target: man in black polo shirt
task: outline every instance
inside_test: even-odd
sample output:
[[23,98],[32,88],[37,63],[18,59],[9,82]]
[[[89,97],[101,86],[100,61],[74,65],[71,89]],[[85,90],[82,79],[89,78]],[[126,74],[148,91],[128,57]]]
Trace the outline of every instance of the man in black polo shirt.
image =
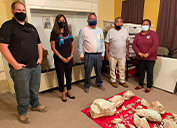
[[20,116],[20,120],[24,123],[29,123],[32,121],[31,120],[27,114],[28,109],[29,105],[31,105],[31,109],[35,111],[38,111],[43,112],[47,111],[47,107],[45,106],[41,106],[39,102],[38,95],[40,85],[41,71],[42,51],[42,46],[36,28],[32,25],[26,22],[25,23],[26,14],[25,7],[23,3],[19,2],[15,2],[11,4],[12,10],[13,11],[11,11],[14,16],[12,20],[6,21],[2,26],[0,30],[0,50],[5,59],[9,62],[10,72],[10,74],[14,82],[14,87],[16,94],[16,99],[18,104],[17,109],[18,109],[18,113]]

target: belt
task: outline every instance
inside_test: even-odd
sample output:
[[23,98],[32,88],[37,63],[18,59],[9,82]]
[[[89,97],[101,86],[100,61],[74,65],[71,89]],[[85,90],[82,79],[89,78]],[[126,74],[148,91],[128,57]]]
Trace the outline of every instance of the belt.
[[91,54],[93,55],[102,54],[98,52],[99,53],[91,53],[85,52],[85,54]]

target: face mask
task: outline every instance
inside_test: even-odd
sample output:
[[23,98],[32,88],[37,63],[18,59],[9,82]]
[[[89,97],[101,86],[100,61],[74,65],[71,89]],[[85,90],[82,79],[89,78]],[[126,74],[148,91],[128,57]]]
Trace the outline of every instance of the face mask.
[[25,21],[26,15],[26,13],[20,12],[15,12],[15,14],[14,15],[17,20],[21,21]]
[[64,28],[66,25],[66,23],[62,21],[60,22],[58,22],[59,29],[60,28]]
[[149,26],[145,25],[143,25],[142,28],[143,31],[148,31],[149,30]]
[[119,26],[115,25],[115,28],[119,30],[121,29],[123,25]]
[[97,21],[95,20],[93,20],[89,22],[90,27],[91,26],[95,26],[97,23]]

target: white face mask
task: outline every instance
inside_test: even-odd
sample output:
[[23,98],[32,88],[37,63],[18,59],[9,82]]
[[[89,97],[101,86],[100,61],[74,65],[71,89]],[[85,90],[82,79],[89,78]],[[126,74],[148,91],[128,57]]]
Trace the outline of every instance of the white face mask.
[[149,26],[145,25],[142,25],[142,30],[144,31],[148,31],[149,30]]

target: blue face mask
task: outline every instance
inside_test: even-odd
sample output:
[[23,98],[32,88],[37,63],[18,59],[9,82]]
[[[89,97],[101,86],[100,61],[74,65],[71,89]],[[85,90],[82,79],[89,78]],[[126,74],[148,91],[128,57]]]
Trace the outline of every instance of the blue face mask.
[[97,21],[95,20],[93,20],[89,22],[90,27],[91,26],[95,26],[97,23]]
[[148,31],[149,30],[149,26],[145,25],[142,25],[142,30],[144,31]]

